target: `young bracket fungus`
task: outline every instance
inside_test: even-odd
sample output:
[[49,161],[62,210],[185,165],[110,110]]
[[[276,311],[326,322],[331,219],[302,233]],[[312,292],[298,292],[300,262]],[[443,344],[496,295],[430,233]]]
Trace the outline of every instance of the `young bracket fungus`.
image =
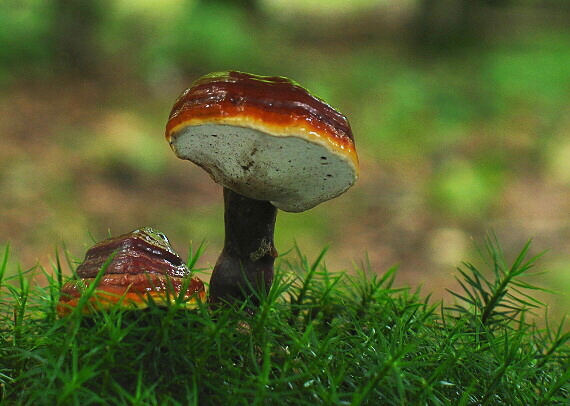
[[251,297],[254,301],[271,287],[273,277],[273,263],[277,254],[274,244],[274,227],[277,208],[290,212],[302,212],[341,194],[355,183],[358,173],[358,160],[349,123],[342,114],[291,80],[281,77],[267,77],[232,71],[207,74],[199,79],[177,99],[173,107],[166,128],[166,137],[178,158],[189,160],[201,167],[218,183],[224,187],[225,216],[225,245],[213,271],[210,284],[210,300],[214,302],[229,301]]
[[82,312],[87,313],[94,309],[108,308],[117,304],[125,308],[140,309],[148,307],[150,300],[159,306],[175,302],[181,296],[187,308],[197,307],[198,300],[205,300],[206,295],[203,283],[197,277],[192,277],[189,270],[182,260],[172,249],[165,235],[150,228],[142,228],[132,232],[100,242],[87,251],[84,262],[77,267],[76,274],[80,278],[64,283],[57,309],[58,316],[70,314],[78,306],[82,294],[96,278],[101,269],[113,254],[93,295],[89,300],[92,306],[84,306]]

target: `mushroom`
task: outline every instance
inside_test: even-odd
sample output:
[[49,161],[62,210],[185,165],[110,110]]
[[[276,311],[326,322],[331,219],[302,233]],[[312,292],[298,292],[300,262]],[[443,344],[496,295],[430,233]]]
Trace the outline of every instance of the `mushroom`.
[[192,161],[210,174],[214,181],[222,185],[225,205],[225,240],[223,249],[213,271],[210,283],[210,302],[243,300],[249,296],[257,305],[260,297],[268,292],[273,280],[273,266],[277,253],[274,244],[274,227],[277,208],[289,212],[301,212],[340,195],[353,185],[358,175],[358,160],[349,123],[343,115],[296,83],[284,77],[268,77],[233,71],[212,73],[201,77],[182,93],[173,106],[166,128],[166,137],[178,158]]
[[76,273],[79,278],[68,282],[63,285],[56,313],[61,317],[71,313],[79,304],[81,295],[96,279],[102,267],[109,261],[93,295],[89,300],[92,305],[83,307],[83,313],[89,313],[94,309],[109,308],[117,304],[124,308],[140,309],[148,307],[150,300],[158,305],[163,306],[173,303],[182,296],[185,307],[190,308],[196,307],[206,296],[203,282],[196,277],[192,277],[191,273],[180,257],[172,249],[167,237],[163,234],[148,227],[144,227],[123,235],[107,239],[98,243],[88,250],[84,260],[77,268]]

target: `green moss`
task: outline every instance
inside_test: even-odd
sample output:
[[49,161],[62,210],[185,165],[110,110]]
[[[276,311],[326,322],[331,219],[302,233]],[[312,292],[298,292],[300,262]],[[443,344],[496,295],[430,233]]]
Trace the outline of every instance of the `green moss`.
[[324,251],[313,261],[300,254],[279,263],[275,284],[254,315],[232,307],[209,309],[205,303],[196,311],[184,311],[182,302],[163,308],[152,306],[147,311],[131,312],[113,308],[86,318],[79,312],[57,320],[54,309],[61,283],[59,260],[46,287],[32,287],[25,272],[3,280],[0,301],[0,399],[3,404],[311,404],[488,404],[499,405],[532,404],[540,405],[563,404],[570,394],[569,351],[570,333],[564,333],[565,326],[548,323],[540,329],[530,321],[529,312],[545,306],[532,295],[542,291],[526,281],[538,257],[527,259],[529,243],[511,263],[506,262],[496,241],[489,239],[483,252],[490,271],[483,273],[468,262],[460,269],[460,290],[451,291],[457,298],[455,305],[432,304],[420,292],[394,286],[395,267],[380,276],[364,269],[356,276],[328,271],[323,264]]

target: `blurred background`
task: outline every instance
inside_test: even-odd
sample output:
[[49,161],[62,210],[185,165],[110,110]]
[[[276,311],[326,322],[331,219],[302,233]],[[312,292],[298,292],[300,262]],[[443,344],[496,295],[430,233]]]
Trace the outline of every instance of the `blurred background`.
[[278,213],[276,245],[285,254],[296,243],[311,260],[328,244],[327,264],[331,270],[353,270],[368,262],[375,273],[399,264],[399,283],[421,288],[439,298],[458,286],[453,277],[462,259],[478,262],[475,243],[483,245],[485,235],[493,229],[511,261],[528,239],[533,238],[532,254],[550,250],[538,267],[548,272],[529,281],[562,292],[547,299],[557,314],[569,309],[570,258],[570,2],[542,0],[193,0],[2,0],[0,8],[0,248],[10,243],[12,269],[29,268],[39,263],[48,269],[58,247],[80,261],[93,241],[149,225],[167,233],[175,249],[185,257],[191,240],[195,247],[205,240],[208,249],[198,264],[206,269],[214,264],[223,242],[222,190],[202,170],[175,157],[164,138],[164,128],[174,100],[196,78],[211,71],[232,70],[291,77],[339,109],[351,120],[361,164],[361,179],[344,195],[302,214]]

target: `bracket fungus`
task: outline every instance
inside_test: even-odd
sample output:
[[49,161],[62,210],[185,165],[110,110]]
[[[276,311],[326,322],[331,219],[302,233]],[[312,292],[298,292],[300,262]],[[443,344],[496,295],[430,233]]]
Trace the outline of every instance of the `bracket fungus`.
[[260,295],[269,290],[273,280],[273,266],[277,253],[274,244],[274,230],[277,208],[289,212],[301,212],[340,195],[353,185],[358,175],[358,160],[349,121],[341,113],[296,83],[284,77],[271,77],[231,71],[212,73],[201,77],[182,93],[173,106],[166,128],[166,137],[177,157],[193,162],[208,172],[215,182],[222,185],[225,205],[225,240],[223,249],[213,271],[210,284],[210,302],[231,301],[250,297],[255,302]]
[[57,309],[59,317],[69,314],[79,305],[82,294],[95,281],[102,268],[107,265],[93,294],[89,299],[91,306],[86,306],[81,310],[86,313],[103,308],[109,308],[115,305],[130,309],[142,309],[148,307],[150,301],[162,306],[173,303],[181,297],[186,308],[196,307],[199,301],[204,301],[206,296],[203,281],[192,276],[190,271],[179,256],[173,251],[166,236],[146,226],[126,234],[101,241],[88,250],[84,260],[75,271],[79,279],[71,280],[63,285]]

